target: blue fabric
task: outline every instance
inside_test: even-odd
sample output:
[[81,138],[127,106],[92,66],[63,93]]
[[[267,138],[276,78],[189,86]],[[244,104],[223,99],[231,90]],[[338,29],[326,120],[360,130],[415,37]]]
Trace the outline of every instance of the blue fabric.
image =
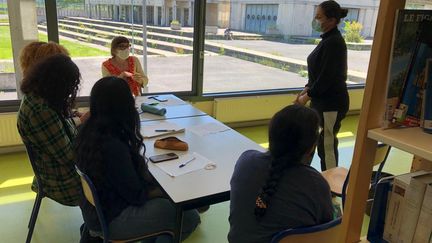
[[392,183],[393,179],[387,179],[382,181],[376,185],[374,200],[370,216],[370,220],[367,238],[371,243],[376,243],[387,242],[382,239],[384,230],[385,219],[386,215],[386,209],[387,205],[388,195],[392,188]]
[[[154,198],[156,199],[149,200],[143,205],[138,207],[136,206],[131,206],[122,211],[122,213],[111,222],[109,226],[110,235],[110,239],[121,239],[134,238],[132,237],[163,231],[174,231],[176,214],[175,206],[167,199],[163,198]],[[200,222],[200,217],[197,210],[190,210],[184,212],[182,232],[182,239],[186,238],[193,232]],[[171,243],[173,240],[171,236],[164,236],[157,237],[156,242],[159,243]]]

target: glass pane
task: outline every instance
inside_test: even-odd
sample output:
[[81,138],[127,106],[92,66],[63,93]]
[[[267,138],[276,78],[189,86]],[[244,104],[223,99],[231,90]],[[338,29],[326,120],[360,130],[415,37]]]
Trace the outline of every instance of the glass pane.
[[0,1],[0,100],[13,100],[17,99],[15,72],[13,58],[13,54],[12,50],[10,29],[9,22],[7,3],[6,1]]
[[[70,52],[73,59],[80,68],[83,80],[80,92],[80,96],[88,96],[94,83],[102,77],[101,65],[111,57],[110,50],[112,39],[117,36],[125,36],[131,43],[130,53],[138,58],[143,69],[149,80],[148,85],[143,88],[143,92],[162,92],[191,91],[192,83],[192,42],[193,28],[183,26],[189,26],[193,8],[190,2],[166,3],[166,1],[152,1],[145,6],[141,5],[142,1],[110,1],[80,1],[80,3],[73,4],[58,0],[58,18],[60,41]],[[170,26],[169,18],[180,23],[175,26]],[[143,21],[147,30],[147,35],[143,39]],[[143,48],[143,43],[147,43],[147,48]]]
[[[207,1],[206,12],[206,35],[205,44],[206,54],[204,62],[204,93],[236,92],[296,88],[303,88],[307,81],[307,58],[317,45],[321,39],[318,32],[313,29],[311,24],[315,14],[316,3],[264,4],[249,4],[239,0],[225,2],[221,1]],[[350,9],[349,20],[362,21],[363,28],[360,33],[365,39],[362,43],[353,43],[348,51],[348,63],[349,75],[347,85],[365,83],[376,19],[374,15],[378,8],[378,3],[371,3],[359,9]],[[359,19],[362,14],[367,15],[367,19]]]

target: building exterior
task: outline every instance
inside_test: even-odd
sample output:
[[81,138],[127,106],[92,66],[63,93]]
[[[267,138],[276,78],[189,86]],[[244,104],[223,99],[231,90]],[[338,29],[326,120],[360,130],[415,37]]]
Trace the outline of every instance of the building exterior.
[[[217,26],[221,28],[225,28],[229,27],[236,30],[259,33],[277,33],[287,36],[315,36],[319,34],[314,31],[311,24],[315,14],[316,6],[323,0],[207,0],[206,23],[207,26]],[[143,0],[85,0],[85,6],[89,17],[95,18],[138,23],[143,23]],[[146,23],[150,25],[164,26],[168,26],[172,20],[178,20],[182,26],[193,26],[193,6],[194,2],[190,0],[146,0]],[[360,22],[363,26],[362,35],[366,37],[373,37],[373,35],[378,12],[379,0],[338,0],[342,7],[350,9],[346,20]]]

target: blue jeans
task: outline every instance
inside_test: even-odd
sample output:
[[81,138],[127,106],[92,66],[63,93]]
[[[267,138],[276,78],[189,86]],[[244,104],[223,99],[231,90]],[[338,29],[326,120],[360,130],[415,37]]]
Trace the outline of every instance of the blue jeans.
[[[112,221],[109,226],[110,236],[111,239],[126,239],[154,233],[166,230],[174,231],[175,225],[176,212],[175,205],[165,198],[156,198],[148,201],[143,205],[138,207],[134,206],[131,206],[123,210],[121,214],[114,219]],[[182,241],[193,232],[200,222],[200,217],[197,210],[184,211],[182,233]],[[143,242],[171,243],[173,240],[171,236],[167,235],[163,235],[154,240]]]

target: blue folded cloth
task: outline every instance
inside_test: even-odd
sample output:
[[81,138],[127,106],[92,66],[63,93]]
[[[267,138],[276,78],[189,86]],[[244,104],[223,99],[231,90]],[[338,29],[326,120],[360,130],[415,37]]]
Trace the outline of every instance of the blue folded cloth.
[[142,103],[141,105],[141,109],[143,112],[147,112],[153,114],[163,116],[166,114],[166,109],[164,108],[160,108],[160,109],[156,107]]

